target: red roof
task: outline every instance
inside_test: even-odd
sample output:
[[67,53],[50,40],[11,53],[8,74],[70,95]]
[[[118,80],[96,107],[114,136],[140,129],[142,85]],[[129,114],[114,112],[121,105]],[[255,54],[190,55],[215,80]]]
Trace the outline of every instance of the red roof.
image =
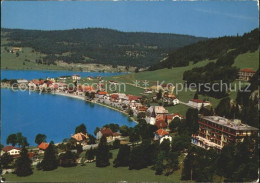
[[138,109],[140,111],[147,111],[148,107],[139,106]]
[[157,130],[156,132],[159,136],[163,136],[169,134],[168,132],[162,129]]
[[111,136],[113,136],[113,133],[111,129],[109,128],[105,128],[105,127],[100,130],[100,131],[102,134],[103,135],[106,137]]
[[255,71],[250,68],[243,68],[245,69],[241,69],[240,72],[244,72],[255,73],[257,71]]
[[135,100],[135,101],[142,98],[143,97],[139,96],[128,95],[128,98],[130,101]]
[[119,97],[119,95],[117,94],[113,94],[112,93],[111,98],[116,99],[120,98]]
[[2,150],[5,152],[7,152],[13,149],[21,150],[22,149],[12,146],[5,146]]
[[199,99],[194,99],[190,100],[190,101],[198,103],[210,103],[207,101],[203,101]]
[[86,91],[91,91],[95,89],[91,86],[85,86],[84,89]]
[[38,148],[43,149],[44,150],[48,148],[49,144],[47,143],[42,142],[39,146],[38,144]]
[[113,136],[120,136],[121,134],[117,132],[113,133]]
[[158,129],[162,128],[166,128],[167,126],[166,122],[164,121],[166,120],[156,120],[155,127],[156,125]]
[[36,85],[40,85],[44,83],[44,80],[40,80],[36,79],[37,80],[31,80],[30,82],[35,84]]
[[100,95],[106,95],[108,93],[104,91],[103,92],[101,91],[97,93]]

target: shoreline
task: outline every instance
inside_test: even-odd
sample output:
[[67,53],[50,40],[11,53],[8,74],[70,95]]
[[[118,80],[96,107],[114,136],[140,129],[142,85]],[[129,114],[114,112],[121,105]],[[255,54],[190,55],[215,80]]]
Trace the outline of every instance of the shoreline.
[[86,101],[84,96],[81,96],[70,94],[58,92],[54,92],[56,93],[52,93],[52,94],[61,96],[68,97],[81,100],[94,104],[96,104],[110,109],[121,113],[125,115],[131,119],[131,120],[137,124],[139,123],[134,119],[132,118],[134,117],[129,117],[128,114],[122,111],[120,111],[120,110],[104,104],[100,103],[87,100]]

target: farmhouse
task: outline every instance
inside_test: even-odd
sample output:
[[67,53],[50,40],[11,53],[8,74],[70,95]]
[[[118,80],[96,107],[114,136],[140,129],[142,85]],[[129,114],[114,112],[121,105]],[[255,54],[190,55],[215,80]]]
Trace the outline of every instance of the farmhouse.
[[242,69],[238,71],[238,79],[244,81],[249,81],[256,72],[257,71],[255,71],[250,68],[244,68],[246,69]]

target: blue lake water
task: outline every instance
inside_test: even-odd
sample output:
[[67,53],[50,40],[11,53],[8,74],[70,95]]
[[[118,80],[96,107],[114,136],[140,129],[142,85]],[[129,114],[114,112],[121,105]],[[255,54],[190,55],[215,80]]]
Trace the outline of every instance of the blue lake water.
[[53,77],[55,78],[61,76],[70,76],[76,74],[80,75],[82,77],[93,76],[91,77],[102,76],[106,76],[121,75],[125,73],[115,73],[91,72],[83,72],[65,71],[48,71],[28,70],[1,70],[1,78],[4,79],[25,79],[29,80],[42,78],[44,79],[47,77]]
[[[82,123],[86,125],[88,133],[94,134],[93,133],[96,127],[101,127],[106,124],[111,123],[116,123],[120,125],[135,126],[135,122],[129,121],[128,117],[118,112],[102,106],[85,102],[85,101],[67,97],[49,94],[41,94],[34,92],[29,93],[28,91],[24,92],[18,91],[17,92],[7,89],[1,89],[1,143],[6,145],[6,139],[9,134],[20,132],[27,138],[30,145],[35,145],[34,141],[37,134],[40,133],[46,134],[48,142],[52,140],[56,143],[61,141],[65,138],[69,138],[74,133],[75,127]],[[29,79],[48,76],[53,77],[63,75],[68,72],[41,71],[22,71],[5,71],[1,74],[6,78],[22,78]],[[111,74],[112,76],[112,73],[95,73],[96,75]],[[34,73],[36,73],[37,77],[34,77]],[[90,76],[90,73],[86,74]],[[114,76],[117,73],[113,73]]]

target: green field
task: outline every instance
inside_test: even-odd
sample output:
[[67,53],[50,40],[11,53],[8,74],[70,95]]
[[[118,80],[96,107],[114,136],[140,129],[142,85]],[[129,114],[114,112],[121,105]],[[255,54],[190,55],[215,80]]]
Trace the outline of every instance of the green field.
[[[39,171],[34,168],[34,172],[32,175],[25,177],[18,177],[14,174],[7,174],[4,176],[8,181],[29,182],[117,182],[121,181],[136,182],[180,182],[181,176],[181,170],[176,171],[172,175],[168,176],[160,175],[155,175],[155,171],[150,168],[151,167],[139,170],[128,170],[128,167],[123,167],[115,168],[111,165],[110,166],[103,168],[97,168],[94,163],[87,163],[86,166],[81,166],[79,165],[75,167],[69,168],[65,168],[59,167],[58,169],[51,171]],[[118,150],[112,150],[113,155],[113,159],[110,160],[110,163],[112,164],[114,158],[116,157]],[[181,163],[184,157],[180,157]]]
[[256,52],[250,52],[243,54],[240,55],[236,58],[234,63],[233,66],[235,66],[241,69],[246,68],[250,68],[256,71],[259,67],[259,51],[254,51]]

